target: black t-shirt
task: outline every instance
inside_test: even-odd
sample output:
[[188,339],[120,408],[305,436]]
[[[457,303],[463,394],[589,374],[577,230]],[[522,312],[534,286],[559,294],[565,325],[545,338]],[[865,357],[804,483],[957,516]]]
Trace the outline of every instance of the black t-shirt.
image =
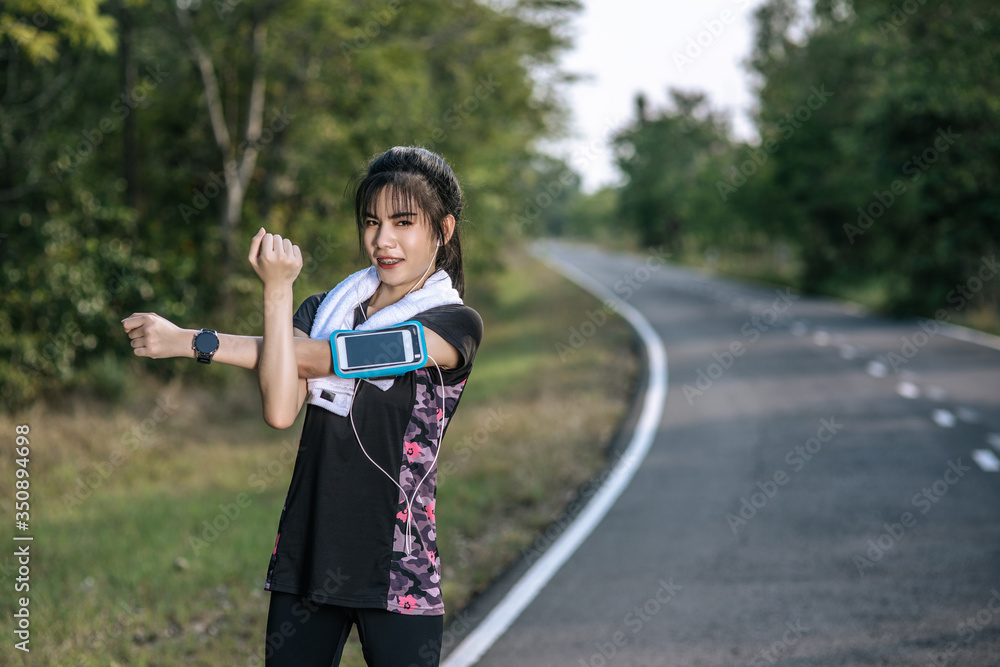
[[[375,607],[406,614],[443,615],[434,513],[437,471],[434,461],[443,431],[439,435],[439,418],[445,430],[456,409],[482,338],[482,320],[476,311],[461,304],[429,309],[412,318],[442,337],[461,354],[461,366],[439,372],[433,365],[398,376],[386,392],[363,380],[357,385],[351,420],[309,403],[297,455],[265,583],[266,590],[300,594],[315,601],[352,607]],[[307,298],[293,317],[293,326],[308,333],[325,293]],[[361,305],[355,312],[356,323],[362,319]]]

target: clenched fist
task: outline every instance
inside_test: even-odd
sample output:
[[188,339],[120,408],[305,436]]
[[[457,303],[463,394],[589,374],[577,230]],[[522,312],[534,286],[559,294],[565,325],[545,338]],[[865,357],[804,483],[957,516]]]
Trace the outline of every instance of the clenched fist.
[[192,348],[193,332],[179,327],[155,313],[134,313],[121,321],[128,336],[135,356],[158,359],[189,356],[193,357],[195,354]]
[[290,286],[298,275],[303,264],[300,248],[287,239],[283,239],[281,235],[266,233],[263,226],[252,239],[248,258],[255,271],[267,287],[279,287]]

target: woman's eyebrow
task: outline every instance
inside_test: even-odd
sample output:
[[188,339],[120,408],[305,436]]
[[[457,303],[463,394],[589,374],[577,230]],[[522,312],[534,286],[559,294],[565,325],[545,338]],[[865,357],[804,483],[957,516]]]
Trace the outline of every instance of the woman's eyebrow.
[[[389,219],[394,219],[408,217],[416,217],[417,215],[415,212],[398,212],[393,214],[389,216]],[[369,212],[365,212],[364,217],[368,218],[379,219],[375,214]]]

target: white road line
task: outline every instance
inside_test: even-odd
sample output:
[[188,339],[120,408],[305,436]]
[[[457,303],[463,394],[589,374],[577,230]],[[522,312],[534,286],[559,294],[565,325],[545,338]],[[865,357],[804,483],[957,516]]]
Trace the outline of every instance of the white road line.
[[441,667],[467,667],[475,664],[516,619],[594,529],[626,487],[649,450],[661,419],[668,386],[667,359],[663,342],[645,317],[637,310],[594,279],[567,263],[545,253],[534,253],[569,279],[605,302],[614,302],[617,311],[634,329],[643,341],[648,357],[648,380],[642,410],[629,446],[614,467],[607,480],[577,518],[556,541],[528,570],[500,602],[448,657]]
[[989,444],[1000,453],[1000,433],[989,433],[986,439],[988,444]]
[[955,339],[980,345],[994,349],[1000,350],[1000,336],[990,334],[958,325],[950,324],[941,324],[940,332],[944,335]]
[[828,345],[830,341],[830,335],[826,331],[818,330],[814,332],[812,339],[815,345],[824,347]]
[[857,357],[857,348],[852,345],[848,344],[844,344],[839,346],[839,352],[841,358],[847,360],[851,360]]
[[956,422],[955,415],[949,411],[944,409],[937,409],[933,411],[932,416],[933,421],[938,425],[944,428],[951,428],[955,426]]
[[971,424],[978,423],[980,416],[978,411],[974,409],[966,407],[959,407],[956,412],[959,420]]
[[888,368],[884,363],[877,361],[870,361],[866,367],[866,372],[873,377],[880,378],[886,377],[888,373]]
[[920,389],[916,384],[906,381],[897,383],[896,392],[902,397],[910,399],[917,399],[920,395]]
[[934,385],[930,385],[926,390],[926,395],[932,400],[937,401],[941,401],[945,399],[947,395],[947,393],[942,387]]
[[974,450],[972,455],[977,464],[986,472],[996,472],[1000,471],[1000,459],[990,450]]

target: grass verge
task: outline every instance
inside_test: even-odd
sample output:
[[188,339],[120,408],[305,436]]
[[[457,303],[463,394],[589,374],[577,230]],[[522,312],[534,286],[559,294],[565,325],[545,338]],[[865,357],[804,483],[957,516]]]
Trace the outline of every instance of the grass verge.
[[[765,285],[787,285],[801,290],[802,260],[795,257],[792,251],[781,244],[769,244],[766,249],[748,250],[729,250],[721,252],[703,252],[687,247],[674,258],[678,263],[709,273]],[[831,285],[821,296],[857,304],[874,313],[891,318],[891,288],[887,278],[875,276],[863,281],[856,280]],[[947,322],[1000,336],[1000,312],[997,307],[996,291],[979,296],[977,301],[944,301],[939,306],[947,312]],[[937,310],[924,313],[924,317],[931,318],[935,316]]]
[[[0,647],[0,665],[263,665],[263,638],[268,598],[262,587],[279,514],[292,470],[301,422],[280,433],[263,425],[254,375],[233,368],[221,372],[244,375],[221,392],[191,385],[156,383],[142,372],[147,363],[185,363],[136,360],[129,367],[129,395],[113,407],[79,395],[67,404],[37,405],[22,414],[0,416],[0,435],[13,444],[16,424],[30,425],[31,560],[30,591],[14,593],[17,565],[11,548],[0,559],[0,613],[11,619],[18,597],[30,597],[31,654],[16,650],[10,634]],[[467,302],[482,313],[487,331],[461,406],[449,429],[439,463],[438,528],[446,608],[453,614],[490,583],[560,514],[579,489],[605,462],[605,446],[625,413],[637,372],[631,332],[622,320],[610,316],[582,346],[560,356],[555,344],[569,345],[570,330],[583,324],[598,302],[533,260],[517,254],[491,283],[470,286]],[[0,508],[8,518],[14,515],[15,464],[10,446],[0,461]],[[353,638],[342,665],[363,665]]]

